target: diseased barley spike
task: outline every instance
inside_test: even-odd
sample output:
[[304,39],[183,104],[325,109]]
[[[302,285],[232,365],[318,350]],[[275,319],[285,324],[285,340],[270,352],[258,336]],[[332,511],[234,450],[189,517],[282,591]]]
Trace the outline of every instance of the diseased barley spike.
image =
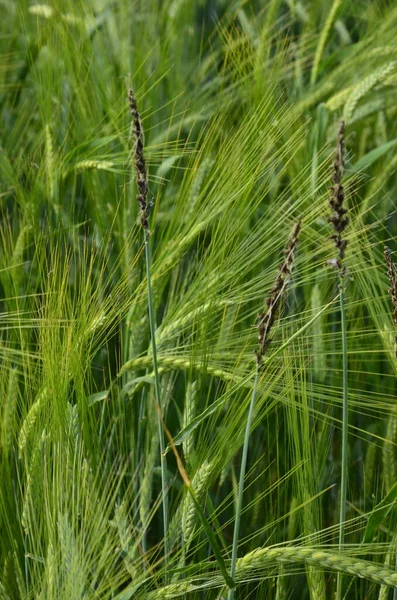
[[135,138],[135,164],[138,192],[137,198],[140,208],[140,215],[142,227],[148,232],[148,221],[150,209],[150,206],[147,201],[148,185],[147,172],[143,149],[143,131],[141,122],[134,93],[132,89],[128,89],[128,99],[132,118],[131,131]]
[[345,164],[345,145],[344,140],[345,124],[344,120],[341,120],[338,135],[336,154],[333,164],[333,173],[332,177],[333,185],[331,188],[331,198],[329,203],[333,213],[328,217],[328,221],[332,224],[335,232],[331,237],[338,251],[338,258],[334,261],[329,261],[329,263],[335,265],[342,277],[344,274],[344,270],[342,263],[348,241],[342,237],[342,233],[346,228],[350,219],[346,216],[347,210],[343,205],[345,198],[344,188],[342,182]]
[[[392,262],[391,251],[385,245],[384,249],[384,253],[388,269],[388,273],[390,284],[389,292],[391,299],[393,313],[392,314],[394,323],[397,328],[397,272],[396,265]],[[397,331],[395,337],[395,352],[397,358]]]
[[287,286],[290,277],[294,259],[296,247],[301,227],[301,221],[299,220],[294,227],[286,249],[284,251],[285,257],[284,262],[280,265],[275,284],[266,300],[267,308],[264,312],[259,315],[257,324],[258,328],[258,336],[259,348],[256,352],[258,366],[260,369],[266,351],[270,343],[270,333],[280,306],[282,298]]

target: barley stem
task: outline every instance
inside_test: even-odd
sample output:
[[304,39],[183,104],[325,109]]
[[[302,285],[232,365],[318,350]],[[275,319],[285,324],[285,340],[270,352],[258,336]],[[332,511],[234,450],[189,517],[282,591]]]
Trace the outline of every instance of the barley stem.
[[[145,256],[147,279],[148,301],[148,306],[150,330],[155,386],[155,395],[157,404],[161,412],[161,394],[159,370],[158,369],[156,340],[155,338],[156,326],[153,303],[153,298],[151,280],[151,272],[150,267],[151,263],[150,256],[149,231],[145,228],[144,230]],[[162,492],[163,527],[164,533],[164,560],[165,582],[168,582],[167,566],[168,556],[168,508],[167,485],[167,468],[165,450],[165,441],[163,428],[161,420],[160,413],[158,413],[158,426],[160,449]]]
[[[237,557],[240,525],[243,497],[245,476],[248,450],[249,439],[253,416],[254,407],[260,371],[260,366],[257,364],[255,379],[252,393],[250,403],[245,432],[241,466],[240,471],[239,486],[238,491],[235,521],[233,540],[231,568],[230,574],[232,579],[235,580]],[[235,593],[235,589],[230,589],[228,595],[228,600],[234,600]]]
[[[341,469],[340,507],[339,520],[339,539],[338,543],[339,553],[343,549],[345,533],[346,505],[347,495],[348,444],[348,369],[347,346],[346,321],[345,312],[343,277],[340,277],[340,303],[341,325],[342,349],[343,375],[343,395],[342,418],[342,446]],[[338,573],[337,580],[337,591],[336,596],[337,600],[341,600],[342,594],[342,573]]]

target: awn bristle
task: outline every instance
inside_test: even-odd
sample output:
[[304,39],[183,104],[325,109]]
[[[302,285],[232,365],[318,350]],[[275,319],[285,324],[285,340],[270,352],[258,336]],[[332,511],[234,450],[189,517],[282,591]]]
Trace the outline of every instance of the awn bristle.
[[136,141],[135,148],[135,165],[138,190],[137,200],[140,207],[141,226],[148,232],[149,230],[148,221],[150,210],[150,205],[147,201],[148,183],[147,173],[143,150],[143,130],[134,93],[132,89],[128,89],[128,99],[132,118],[131,131],[134,136]]
[[[397,284],[396,265],[392,262],[391,251],[385,245],[384,249],[384,253],[388,269],[388,273],[390,284],[389,290],[393,312],[393,320],[395,325],[397,326]],[[395,353],[397,358],[397,331],[395,337]]]
[[260,369],[266,351],[270,343],[270,336],[271,330],[280,307],[281,301],[289,281],[295,256],[295,252],[301,227],[300,219],[295,225],[293,229],[287,246],[284,251],[285,257],[284,261],[279,268],[275,284],[266,300],[267,310],[260,314],[258,318],[258,336],[259,348],[256,352],[258,366]]
[[334,265],[339,271],[342,277],[345,272],[342,263],[348,241],[341,236],[349,222],[349,218],[346,216],[347,210],[343,205],[345,198],[344,188],[342,182],[344,172],[345,162],[344,158],[345,154],[345,144],[344,140],[345,124],[344,120],[341,120],[338,135],[336,153],[333,165],[333,173],[332,178],[333,182],[331,198],[329,203],[333,213],[328,217],[328,221],[332,224],[335,232],[331,237],[338,251],[338,259],[328,262]]

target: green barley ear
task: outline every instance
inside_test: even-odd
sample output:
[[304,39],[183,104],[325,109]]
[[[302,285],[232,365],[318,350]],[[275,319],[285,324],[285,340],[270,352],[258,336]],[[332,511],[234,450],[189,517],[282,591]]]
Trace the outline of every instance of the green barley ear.
[[3,405],[2,418],[0,430],[1,437],[0,438],[1,450],[4,455],[7,456],[12,452],[13,434],[15,428],[15,422],[17,417],[18,407],[18,397],[19,375],[18,369],[14,367],[9,369],[7,390]]
[[[188,382],[185,395],[183,418],[183,428],[187,427],[192,422],[196,415],[197,411],[197,380],[192,382]],[[185,459],[188,464],[192,464],[192,458],[194,455],[194,434],[192,434],[182,444]]]
[[46,172],[48,193],[51,200],[54,200],[55,196],[56,177],[55,172],[55,163],[53,141],[51,130],[50,126],[47,124],[45,128],[45,156]]
[[37,496],[39,487],[38,482],[41,476],[42,463],[41,459],[43,444],[43,436],[34,446],[27,467],[24,495],[22,506],[21,519],[21,525],[26,535],[33,531],[32,520],[32,510],[34,509],[36,497]]
[[[184,550],[186,551],[194,535],[197,518],[196,510],[193,502],[191,496],[187,494],[183,503],[182,512],[182,530],[184,542]],[[213,471],[213,465],[206,460],[199,468],[192,479],[192,486],[196,495],[197,500],[201,503],[204,503],[205,496],[208,489],[208,485]]]
[[27,414],[24,419],[20,429],[18,437],[18,441],[19,457],[21,458],[30,438],[35,425],[38,418],[48,397],[48,391],[46,387],[37,397],[33,404],[31,406]]
[[[324,319],[324,315],[320,315],[314,322],[312,326],[313,351],[313,371],[316,378],[319,382],[324,383],[326,376],[326,351],[324,341],[324,334],[325,328]],[[317,315],[321,312],[322,306],[321,290],[320,286],[317,282],[312,289],[311,298],[311,308],[313,317]]]
[[133,580],[140,574],[137,568],[138,563],[137,558],[138,554],[136,544],[131,543],[134,538],[134,534],[130,525],[125,503],[122,502],[115,507],[114,518],[112,523],[117,529],[120,546],[120,555],[121,555],[126,568]]
[[[386,556],[385,563],[385,567],[392,567],[393,563],[393,559],[395,556],[397,539],[395,535],[390,545]],[[390,588],[386,585],[381,585],[379,592],[378,600],[388,600],[390,597]]]

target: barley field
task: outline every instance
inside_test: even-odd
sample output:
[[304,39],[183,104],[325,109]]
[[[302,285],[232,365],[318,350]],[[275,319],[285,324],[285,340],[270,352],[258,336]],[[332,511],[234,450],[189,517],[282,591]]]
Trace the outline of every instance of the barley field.
[[397,4],[391,0],[58,0],[0,0],[0,600],[397,600]]

